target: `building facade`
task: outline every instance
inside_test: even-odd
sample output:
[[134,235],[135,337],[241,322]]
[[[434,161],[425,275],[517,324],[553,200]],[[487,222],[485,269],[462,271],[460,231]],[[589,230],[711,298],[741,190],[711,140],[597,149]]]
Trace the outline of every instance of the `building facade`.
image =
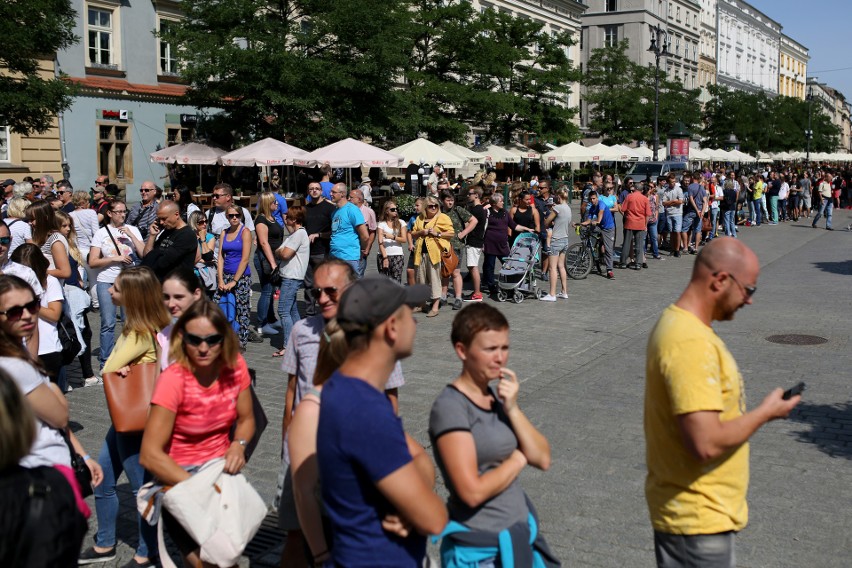
[[671,52],[667,59],[667,70],[669,80],[682,84],[685,89],[697,89],[701,86],[698,80],[700,33],[699,15],[701,10],[701,4],[696,0],[669,0],[668,5],[667,23],[670,43],[669,48]]
[[806,83],[809,52],[807,48],[783,33],[781,35],[779,61],[779,76],[778,93],[783,96],[794,97],[805,101],[806,93]]
[[178,60],[172,47],[158,38],[155,33],[181,18],[180,1],[136,2],[118,0],[71,0],[78,15],[74,33],[81,38],[80,42],[56,55],[57,66],[80,88],[71,108],[58,118],[62,126],[60,141],[72,184],[79,188],[91,187],[97,175],[107,175],[112,182],[127,190],[128,200],[139,199],[138,188],[143,180],[150,179],[161,185],[166,172],[164,166],[150,163],[149,154],[163,147],[193,137],[196,108],[178,103],[186,89],[178,77]]
[[825,84],[818,82],[814,77],[807,82],[808,93],[812,98],[812,104],[814,104],[814,113],[818,109],[831,118],[831,122],[841,131],[837,147],[832,151],[841,152],[852,152],[852,137],[849,136],[852,129],[852,123],[850,123],[850,106],[841,92]]
[[717,65],[716,58],[717,16],[717,6],[718,0],[700,0],[701,9],[699,16],[699,50],[698,81],[701,88],[699,99],[702,105],[711,99],[707,87],[716,84]]
[[778,94],[779,63],[781,35],[781,25],[742,0],[718,0],[717,9],[717,83],[735,89],[754,92],[765,91],[771,94]]

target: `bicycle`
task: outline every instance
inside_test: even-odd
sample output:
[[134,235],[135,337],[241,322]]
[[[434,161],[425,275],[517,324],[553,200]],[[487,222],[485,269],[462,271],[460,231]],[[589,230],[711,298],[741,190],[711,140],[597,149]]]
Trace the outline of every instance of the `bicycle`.
[[601,235],[589,226],[577,226],[576,231],[581,238],[580,242],[573,244],[567,249],[565,259],[567,275],[571,278],[577,280],[586,278],[590,272],[593,262],[597,273],[603,274],[601,267],[602,254],[601,250],[602,240]]

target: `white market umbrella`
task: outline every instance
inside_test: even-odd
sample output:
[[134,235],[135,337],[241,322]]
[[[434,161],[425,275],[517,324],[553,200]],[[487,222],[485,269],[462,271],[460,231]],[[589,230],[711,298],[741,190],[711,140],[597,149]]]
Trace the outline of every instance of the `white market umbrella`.
[[419,138],[390,150],[390,153],[401,155],[406,163],[426,163],[434,165],[441,165],[447,168],[460,168],[466,165],[467,159],[463,158],[440,146],[424,138]]
[[514,143],[510,143],[504,147],[509,151],[517,154],[523,159],[534,160],[538,160],[541,158],[541,154],[530,148],[526,146],[520,144]]
[[593,161],[619,161],[621,158],[621,153],[602,143],[599,143],[587,148],[593,155]]
[[175,163],[182,165],[216,165],[219,159],[226,151],[216,147],[194,142],[190,142],[168,147],[157,151],[150,154],[151,162],[168,164]]
[[522,160],[520,156],[506,149],[496,145],[489,145],[479,152],[486,162],[495,163],[501,162],[504,163],[518,163]]
[[620,153],[621,156],[619,161],[629,161],[643,158],[644,154],[639,153],[636,148],[632,148],[625,145],[617,144],[612,146],[612,150]]
[[317,149],[294,160],[295,165],[306,166],[321,166],[327,163],[333,168],[378,167],[399,167],[403,162],[403,157],[351,138],[347,138],[324,147]]
[[704,150],[697,148],[690,148],[689,153],[689,159],[692,161],[711,160],[711,159]]
[[277,166],[292,165],[295,159],[306,155],[307,151],[272,138],[266,138],[220,156],[220,164],[227,166],[241,166],[245,167],[262,166]]
[[575,142],[571,142],[555,149],[542,155],[542,160],[549,162],[580,162],[591,161],[594,155],[589,149]]
[[754,163],[757,161],[756,158],[739,150],[734,150],[731,152],[740,158],[741,163]]
[[484,159],[482,155],[470,149],[450,141],[445,141],[439,145],[456,156],[466,159],[471,163],[481,163]]
[[762,152],[758,152],[757,158],[757,162],[762,163],[769,163],[773,161],[772,156],[768,153]]

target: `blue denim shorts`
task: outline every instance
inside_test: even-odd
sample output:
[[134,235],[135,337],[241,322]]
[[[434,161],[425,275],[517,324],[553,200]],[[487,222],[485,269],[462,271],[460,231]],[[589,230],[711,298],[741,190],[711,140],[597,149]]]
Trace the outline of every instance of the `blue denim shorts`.
[[685,232],[696,231],[700,230],[701,219],[695,211],[689,211],[683,215],[682,220],[682,225],[681,232]]
[[561,238],[557,239],[553,239],[551,242],[550,248],[548,252],[548,256],[557,256],[560,254],[565,252],[569,246],[570,242],[570,238]]
[[681,232],[682,216],[677,215],[667,215],[666,220],[666,227],[669,232]]

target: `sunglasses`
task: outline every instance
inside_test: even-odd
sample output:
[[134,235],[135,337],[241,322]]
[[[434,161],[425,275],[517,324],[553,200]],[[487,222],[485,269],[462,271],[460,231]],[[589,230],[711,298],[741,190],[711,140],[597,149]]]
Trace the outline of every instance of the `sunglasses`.
[[142,192],[152,192],[157,190],[154,188],[143,188],[139,190]]
[[217,194],[213,193],[212,196],[215,199],[223,197],[226,194]]
[[753,296],[757,289],[756,287],[748,286],[743,285],[734,275],[729,273],[729,275],[734,282],[738,284],[744,291],[747,297],[750,298]]
[[427,209],[438,209],[438,206],[436,205],[429,205],[428,204]]
[[33,315],[37,314],[40,309],[40,300],[36,298],[24,305],[14,306],[5,311],[0,311],[0,315],[6,316],[9,321],[18,321],[23,315],[24,310]]
[[200,336],[190,333],[184,332],[183,337],[187,344],[194,347],[197,347],[204,343],[211,347],[218,345],[223,342],[224,338],[223,334],[213,334],[205,336]]
[[396,208],[388,208],[387,212],[396,212],[399,210]]
[[239,214],[227,214],[227,218],[230,219],[238,219],[242,216]]
[[203,219],[199,219],[196,224],[200,226],[201,225],[207,225],[207,221]]
[[311,288],[309,292],[313,298],[319,300],[324,292],[331,300],[336,300],[338,292],[338,288],[334,287],[318,287],[314,288]]
[[12,240],[11,236],[7,236],[9,237],[0,237],[0,245],[6,246],[10,245]]

